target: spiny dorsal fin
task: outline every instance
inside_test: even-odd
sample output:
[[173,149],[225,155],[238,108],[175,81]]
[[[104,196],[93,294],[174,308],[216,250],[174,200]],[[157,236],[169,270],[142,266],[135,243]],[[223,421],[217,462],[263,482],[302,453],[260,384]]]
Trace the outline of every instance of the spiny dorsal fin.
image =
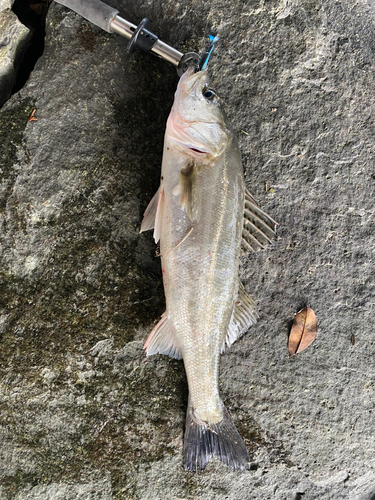
[[200,209],[200,196],[196,163],[193,159],[191,162],[180,171],[178,190],[180,197],[181,205],[188,215],[191,221],[195,221],[199,219]]
[[257,319],[259,316],[254,303],[250,297],[247,294],[241,282],[239,282],[238,296],[234,306],[232,315],[228,330],[222,346],[221,351],[223,353],[225,349],[225,344],[229,347],[249,329],[249,327],[256,323]]
[[164,354],[177,359],[182,359],[182,356],[176,340],[176,330],[171,320],[167,318],[166,312],[164,312],[160,320],[151,332],[144,345],[143,350],[145,348],[147,356],[155,354]]
[[245,189],[245,201],[248,201],[256,205],[257,205],[257,203],[255,199],[247,188],[246,186]]
[[258,207],[255,200],[249,191],[245,188],[244,226],[242,233],[242,247],[246,254],[248,251],[256,252],[271,242],[271,238],[275,237],[275,228],[277,224],[271,217]]

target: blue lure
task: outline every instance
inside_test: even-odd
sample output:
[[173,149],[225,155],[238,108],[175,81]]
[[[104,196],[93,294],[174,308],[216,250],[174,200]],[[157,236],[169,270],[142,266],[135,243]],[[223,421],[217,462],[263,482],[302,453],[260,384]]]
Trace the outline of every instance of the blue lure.
[[206,51],[202,54],[198,63],[198,66],[199,70],[205,70],[207,67],[208,62],[214,47],[215,42],[219,40],[219,37],[215,36],[209,35],[210,44]]

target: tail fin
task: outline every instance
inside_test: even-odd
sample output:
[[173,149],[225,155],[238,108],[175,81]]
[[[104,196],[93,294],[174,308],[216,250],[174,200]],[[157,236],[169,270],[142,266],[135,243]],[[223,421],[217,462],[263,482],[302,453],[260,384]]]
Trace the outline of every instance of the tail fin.
[[224,415],[223,420],[216,424],[207,425],[197,423],[193,418],[191,405],[188,407],[184,441],[184,466],[186,470],[195,472],[198,464],[200,470],[204,469],[209,461],[214,456],[219,458],[222,462],[236,470],[244,470],[249,469],[249,456],[246,447],[235,426],[227,410],[223,404]]

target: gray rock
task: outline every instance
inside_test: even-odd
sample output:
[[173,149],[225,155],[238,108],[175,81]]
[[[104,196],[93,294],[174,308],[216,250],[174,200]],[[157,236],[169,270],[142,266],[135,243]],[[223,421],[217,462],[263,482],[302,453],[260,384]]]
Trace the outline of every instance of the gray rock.
[[[61,6],[52,4],[47,21],[46,48],[24,89],[10,98],[0,111],[0,443],[0,498],[8,500],[57,498],[194,499],[239,499],[370,500],[375,495],[374,424],[374,206],[374,8],[369,2],[298,1],[178,3],[137,2],[131,5],[119,0],[111,4],[135,24],[147,15],[160,38],[184,52],[203,48],[206,25],[222,37],[210,64],[214,87],[222,98],[239,139],[248,186],[261,206],[279,222],[278,237],[272,246],[243,260],[241,274],[246,290],[254,296],[262,316],[257,325],[221,357],[221,393],[252,456],[253,470],[239,474],[213,460],[202,474],[187,474],[181,466],[187,387],[182,363],[163,356],[145,357],[141,346],[165,307],[160,270],[151,234],[138,235],[142,214],[158,185],[164,129],[177,81],[176,70],[156,58],[142,54],[127,55],[125,39],[101,31]],[[289,359],[286,340],[294,314],[306,304],[315,310],[319,324],[318,338],[307,350]],[[37,121],[28,121],[34,108]]]
[[9,98],[15,79],[18,65],[31,37],[31,33],[29,29],[20,22],[15,14],[10,9],[6,7],[9,2],[0,4],[0,106]]
[[13,0],[0,0],[0,12],[1,12],[7,9],[11,9],[12,6],[14,2]]
[[112,495],[110,481],[106,478],[100,481],[76,484],[72,485],[66,484],[55,483],[47,485],[40,485],[24,490],[14,498],[17,500],[37,500],[42,498],[46,500],[112,500],[113,496]]

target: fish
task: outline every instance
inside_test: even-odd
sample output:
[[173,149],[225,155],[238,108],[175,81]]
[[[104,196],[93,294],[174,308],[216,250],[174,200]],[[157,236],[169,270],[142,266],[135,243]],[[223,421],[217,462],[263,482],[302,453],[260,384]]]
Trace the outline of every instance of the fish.
[[164,354],[183,361],[187,378],[189,391],[184,440],[184,466],[187,471],[203,470],[213,456],[236,470],[247,470],[250,464],[248,452],[219,394],[219,365],[221,353],[247,331],[257,320],[258,314],[254,303],[239,280],[240,252],[257,251],[270,242],[275,233],[276,222],[259,208],[245,185],[241,156],[235,134],[223,108],[223,103],[211,86],[207,71],[189,68],[180,78],[166,127],[159,189],[145,210],[140,232],[153,229],[154,242],[159,243],[166,307],[165,311],[145,342],[144,348],[147,355]]

